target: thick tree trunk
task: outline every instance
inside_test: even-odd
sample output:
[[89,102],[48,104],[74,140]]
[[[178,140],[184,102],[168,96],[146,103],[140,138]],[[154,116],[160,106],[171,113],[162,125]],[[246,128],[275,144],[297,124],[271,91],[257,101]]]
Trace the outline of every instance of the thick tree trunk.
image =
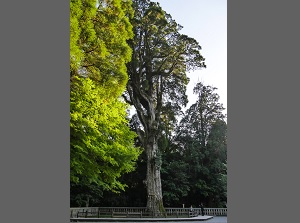
[[165,210],[163,204],[162,190],[161,181],[161,177],[160,173],[161,167],[161,158],[159,154],[157,143],[157,141],[155,137],[153,137],[148,140],[147,146],[146,144],[147,164],[147,173],[146,177],[147,195],[147,208],[154,216],[158,216],[165,215]]

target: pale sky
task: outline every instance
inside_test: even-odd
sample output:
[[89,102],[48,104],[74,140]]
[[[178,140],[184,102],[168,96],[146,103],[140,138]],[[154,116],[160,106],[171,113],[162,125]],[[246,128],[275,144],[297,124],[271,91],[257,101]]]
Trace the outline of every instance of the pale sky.
[[189,102],[187,108],[196,101],[197,97],[193,93],[193,88],[198,81],[202,81],[205,85],[209,85],[218,88],[216,91],[220,97],[220,101],[225,109],[223,113],[227,114],[227,0],[151,0],[159,3],[163,10],[170,14],[177,23],[183,26],[181,33],[185,34],[197,40],[202,48],[201,53],[205,60],[207,67],[187,74],[190,79],[187,92],[189,98]]

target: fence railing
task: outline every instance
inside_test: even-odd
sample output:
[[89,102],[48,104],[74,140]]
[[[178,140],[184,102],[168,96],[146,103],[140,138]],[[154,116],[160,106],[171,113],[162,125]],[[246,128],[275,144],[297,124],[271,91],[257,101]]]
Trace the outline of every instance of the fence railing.
[[[151,216],[145,207],[82,207],[78,208],[70,208],[70,217],[72,218],[85,217],[99,217],[97,218],[106,217],[114,217],[114,214],[119,213],[125,213],[129,214],[127,213],[141,213],[141,216],[155,217],[156,216]],[[190,217],[191,209],[191,208],[165,208],[166,213],[166,217]],[[227,208],[204,208],[204,213],[205,215],[214,216],[227,216]],[[201,215],[201,209],[199,208],[192,208],[193,216],[196,214],[197,215]]]

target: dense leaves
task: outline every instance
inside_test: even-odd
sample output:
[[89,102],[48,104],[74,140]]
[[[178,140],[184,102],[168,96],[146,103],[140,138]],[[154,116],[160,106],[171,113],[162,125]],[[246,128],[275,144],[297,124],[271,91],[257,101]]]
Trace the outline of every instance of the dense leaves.
[[124,90],[128,79],[126,64],[131,58],[131,50],[126,41],[133,37],[132,27],[129,20],[132,15],[131,1],[113,0],[70,0],[70,7],[70,134],[70,158],[71,204],[76,205],[88,205],[97,202],[105,190],[116,191],[124,190],[125,184],[120,181],[122,175],[134,170],[136,160],[141,151],[134,146],[135,133],[130,129],[126,111],[129,107],[120,97]]
[[126,64],[131,58],[131,48],[127,45],[127,40],[133,37],[132,27],[128,19],[134,15],[131,6],[131,1],[113,0],[102,0],[98,1],[94,0],[71,0],[70,25],[70,66],[71,82],[73,77],[77,75],[90,78],[98,83],[101,87],[106,89],[111,96],[118,97],[124,91],[128,78]]
[[183,198],[187,197],[190,189],[189,175],[188,174],[189,164],[183,159],[184,157],[180,153],[176,153],[165,153],[163,157],[162,173],[162,177],[163,195],[165,205],[169,207],[176,207],[181,206],[182,202],[183,202]]
[[74,182],[84,181],[97,183],[106,189],[112,189],[119,188],[123,189],[123,186],[116,180],[122,173],[132,171],[134,162],[138,156],[137,150],[133,145],[135,134],[129,129],[125,104],[117,99],[107,99],[105,91],[94,84],[92,80],[85,78],[77,82],[74,82],[74,89],[71,93],[71,159],[71,181]]

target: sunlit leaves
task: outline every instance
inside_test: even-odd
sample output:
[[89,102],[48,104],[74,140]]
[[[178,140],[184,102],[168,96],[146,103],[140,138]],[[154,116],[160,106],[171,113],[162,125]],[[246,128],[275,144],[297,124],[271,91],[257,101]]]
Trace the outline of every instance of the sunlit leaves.
[[94,0],[71,0],[70,9],[70,68],[71,78],[75,75],[91,78],[101,84],[103,88],[111,89],[109,93],[116,97],[120,95],[124,91],[128,78],[126,64],[131,58],[131,49],[126,42],[133,37],[132,26],[128,19],[134,15],[131,6],[131,1],[113,0],[102,0],[98,1]]
[[123,189],[123,185],[116,180],[121,174],[134,170],[134,161],[136,161],[140,152],[133,145],[133,141],[136,135],[129,129],[126,111],[126,105],[116,98],[108,98],[105,91],[94,84],[92,80],[82,78],[75,82],[71,94],[70,120],[71,126],[71,181],[78,182],[81,180],[98,183],[100,182],[108,188],[115,189]]

